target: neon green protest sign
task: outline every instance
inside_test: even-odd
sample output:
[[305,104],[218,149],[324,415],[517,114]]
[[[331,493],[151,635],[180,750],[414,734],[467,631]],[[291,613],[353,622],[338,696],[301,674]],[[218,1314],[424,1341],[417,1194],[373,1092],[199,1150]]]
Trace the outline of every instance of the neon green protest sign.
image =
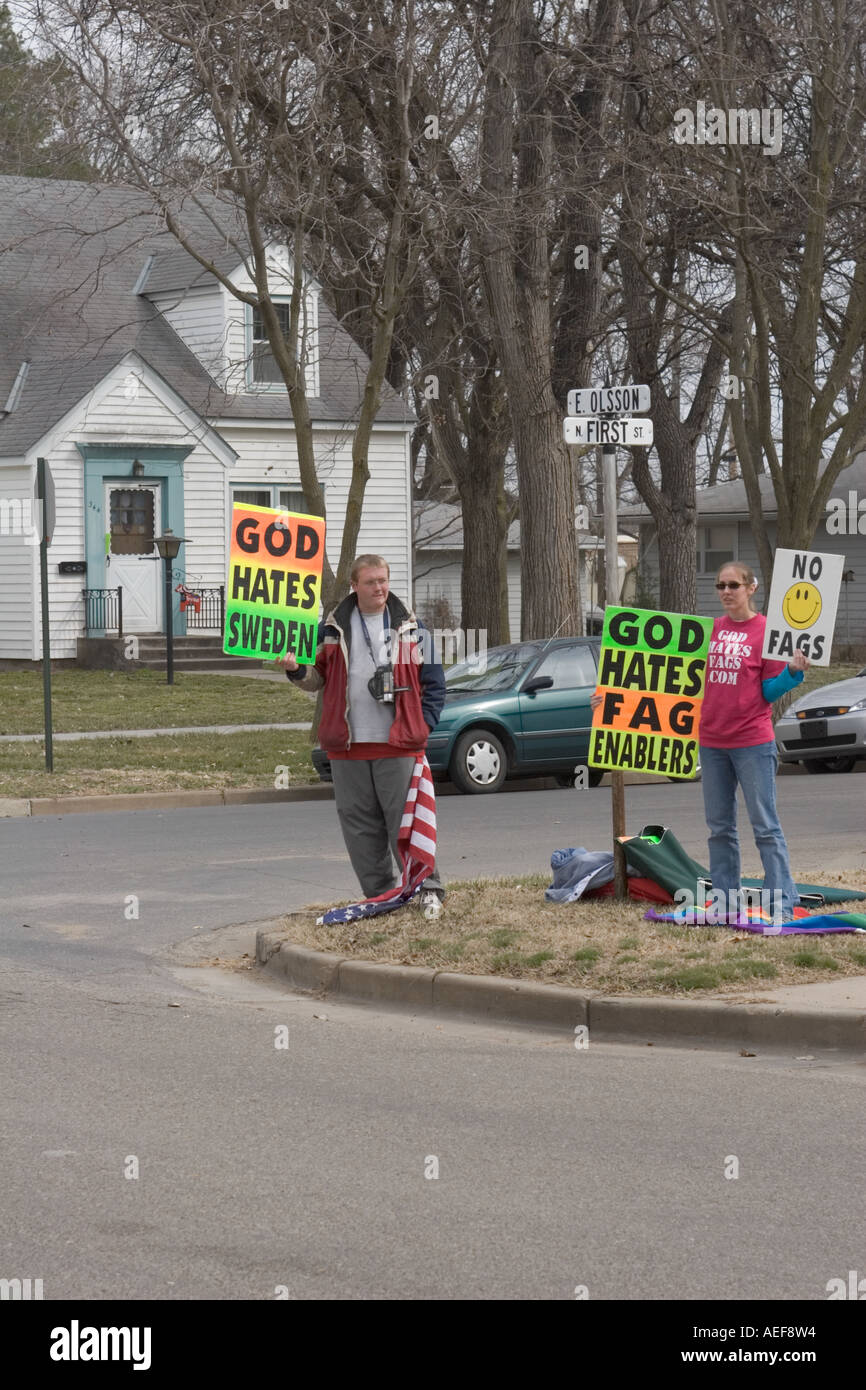
[[713,619],[681,614],[612,606],[606,608],[598,673],[598,691],[605,697],[594,712],[589,751],[589,765],[600,768],[658,773],[680,779],[692,778],[698,764],[698,729]]

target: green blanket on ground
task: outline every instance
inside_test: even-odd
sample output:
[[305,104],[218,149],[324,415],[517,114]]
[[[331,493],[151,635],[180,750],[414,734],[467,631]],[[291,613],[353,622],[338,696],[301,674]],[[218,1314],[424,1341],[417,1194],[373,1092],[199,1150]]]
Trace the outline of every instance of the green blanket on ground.
[[[647,825],[638,836],[621,837],[626,850],[629,867],[661,884],[672,896],[679,890],[688,890],[697,899],[710,881],[709,871],[689,856],[672,831],[661,825]],[[866,900],[866,893],[846,888],[797,883],[796,887],[801,897],[817,896],[826,903]],[[742,886],[760,889],[763,885],[763,878],[742,878]],[[698,886],[699,879],[703,881],[701,891]]]

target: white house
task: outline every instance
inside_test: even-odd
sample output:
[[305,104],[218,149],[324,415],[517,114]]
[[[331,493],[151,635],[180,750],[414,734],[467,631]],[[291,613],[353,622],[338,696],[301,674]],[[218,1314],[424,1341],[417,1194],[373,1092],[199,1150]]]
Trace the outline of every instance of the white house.
[[[129,188],[3,176],[0,187],[0,660],[33,661],[41,657],[39,550],[32,505],[37,457],[46,458],[56,490],[56,523],[48,553],[52,658],[73,660],[84,632],[106,633],[112,624],[91,596],[122,589],[124,634],[164,632],[163,573],[153,542],[166,528],[186,538],[174,567],[192,588],[224,585],[231,500],[303,511],[295,434],[286,391],[269,350],[256,312],[239,301],[165,232],[148,197]],[[353,423],[359,412],[367,359],[330,312],[317,283],[306,284],[304,352],[319,478],[324,486],[328,520],[327,553],[336,568],[350,476]],[[395,592],[411,596],[411,406],[386,386],[371,442],[359,548],[388,555]],[[193,206],[181,212],[200,252],[239,288],[253,290],[241,251]],[[285,248],[274,242],[269,252],[270,272],[287,306],[292,273]],[[174,631],[183,635],[187,622],[174,593]],[[86,572],[68,572],[69,562],[86,565]]]

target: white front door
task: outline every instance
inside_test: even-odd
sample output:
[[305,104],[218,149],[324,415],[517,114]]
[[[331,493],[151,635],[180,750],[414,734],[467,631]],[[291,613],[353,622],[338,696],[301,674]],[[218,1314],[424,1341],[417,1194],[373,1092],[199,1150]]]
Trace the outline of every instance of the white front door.
[[105,488],[106,529],[110,537],[106,571],[106,587],[122,588],[123,632],[155,633],[162,630],[162,596],[164,570],[154,543],[161,511],[161,483],[107,482]]

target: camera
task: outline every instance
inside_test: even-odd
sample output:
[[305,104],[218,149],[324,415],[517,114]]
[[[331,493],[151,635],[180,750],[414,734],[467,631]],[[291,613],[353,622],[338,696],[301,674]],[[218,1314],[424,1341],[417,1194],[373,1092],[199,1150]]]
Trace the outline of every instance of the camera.
[[396,693],[404,693],[411,687],[395,687],[394,682],[394,674],[391,666],[382,666],[377,668],[368,682],[368,690],[375,700],[382,703],[394,703],[394,697]]
[[394,703],[394,688],[393,671],[390,666],[382,666],[377,668],[368,682],[368,690],[376,701],[384,703]]

